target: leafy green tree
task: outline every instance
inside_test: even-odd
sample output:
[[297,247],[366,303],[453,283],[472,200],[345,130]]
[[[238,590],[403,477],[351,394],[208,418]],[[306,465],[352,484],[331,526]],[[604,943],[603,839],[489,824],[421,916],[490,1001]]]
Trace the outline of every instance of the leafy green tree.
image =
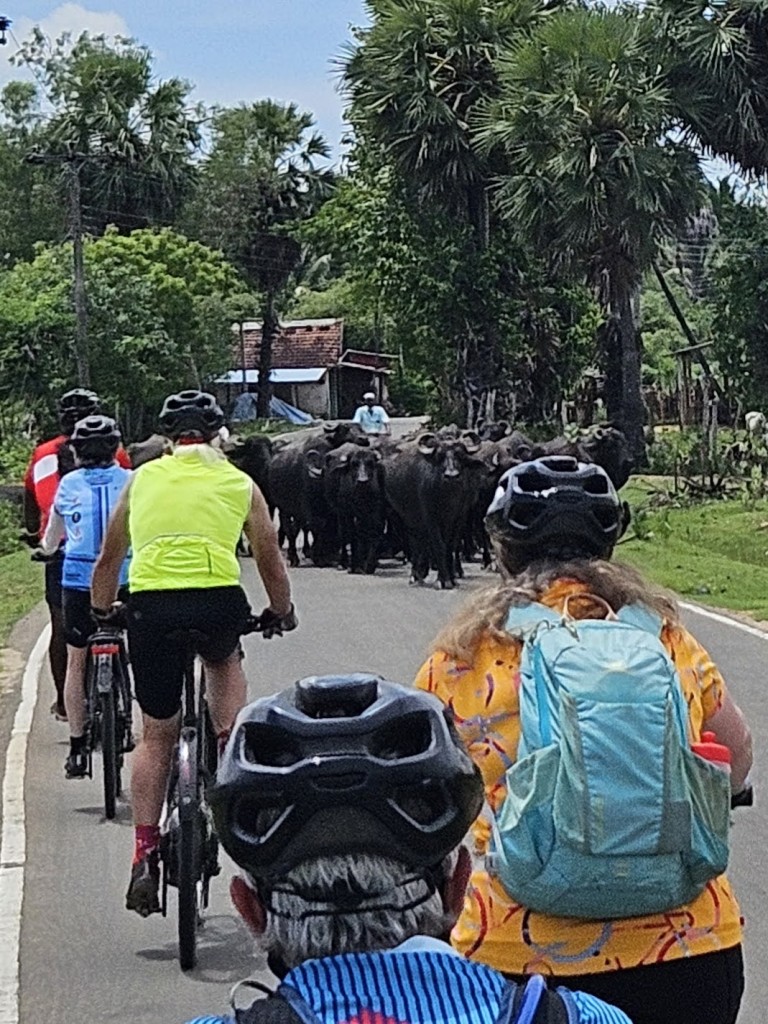
[[209,244],[221,249],[260,295],[261,331],[258,416],[267,418],[271,393],[269,379],[272,363],[272,343],[279,326],[279,315],[290,304],[292,279],[305,257],[298,234],[300,227],[319,208],[332,189],[333,175],[326,165],[330,153],[324,138],[312,130],[313,118],[296,107],[265,100],[250,105],[217,110],[212,121],[212,150],[202,169],[198,191],[186,215],[189,230]]
[[677,109],[653,51],[651,27],[645,19],[625,9],[616,11],[578,9],[554,12],[529,38],[512,44],[499,64],[500,96],[484,108],[478,120],[483,151],[506,154],[507,166],[498,176],[497,210],[512,223],[526,229],[540,250],[583,272],[596,291],[609,320],[602,334],[606,352],[608,417],[623,424],[637,459],[644,457],[640,346],[637,318],[637,300],[642,278],[665,238],[674,236],[700,206],[700,176],[696,154],[670,136]]
[[651,0],[644,11],[648,25],[653,27],[653,50],[662,67],[676,107],[678,126],[705,151],[737,164],[748,173],[764,174],[768,168],[768,64],[765,58],[765,41],[768,30],[768,2],[764,0]]
[[494,218],[488,204],[489,186],[495,169],[492,154],[477,150],[472,116],[478,105],[498,95],[498,53],[528,31],[545,15],[547,3],[528,0],[493,2],[486,0],[368,0],[366,5],[372,24],[357,34],[357,41],[344,64],[345,84],[351,100],[351,119],[362,145],[371,151],[371,159],[390,165],[427,220],[434,210],[435,223],[455,225],[450,237],[461,245],[450,253],[462,263],[467,291],[455,293],[455,302],[466,311],[448,337],[455,350],[455,383],[470,424],[479,416],[491,416],[504,361],[495,298],[495,276],[492,270],[485,276],[472,275],[470,268],[484,262],[493,242]]
[[37,28],[13,59],[33,66],[54,109],[38,142],[47,159],[69,162],[79,172],[86,225],[93,234],[101,234],[109,224],[127,232],[141,226],[173,223],[194,179],[193,155],[200,146],[200,125],[204,115],[189,99],[190,85],[179,78],[156,81],[153,71],[153,56],[147,48],[127,38],[113,42],[84,33],[73,43],[67,34],[52,42]]
[[[91,344],[93,386],[119,415],[129,436],[135,436],[152,425],[163,398],[171,390],[204,384],[231,364],[231,324],[243,300],[243,280],[219,254],[168,229],[157,231],[146,229],[122,236],[113,230],[86,245],[85,257],[92,301]],[[42,247],[33,261],[19,263],[1,279],[4,298],[0,313],[0,400],[23,397],[29,408],[44,412],[73,380],[72,338],[74,319],[69,300],[71,245]]]
[[708,264],[712,293],[714,350],[721,372],[744,408],[765,409],[768,405],[768,212],[762,204],[736,201],[724,184],[716,207],[719,221],[719,237],[715,240]]
[[66,218],[58,194],[57,176],[49,168],[31,165],[26,159],[27,154],[42,143],[44,125],[35,87],[29,83],[9,82],[0,93],[0,212],[0,265],[10,266],[19,259],[32,258],[35,242],[51,241],[62,238]]

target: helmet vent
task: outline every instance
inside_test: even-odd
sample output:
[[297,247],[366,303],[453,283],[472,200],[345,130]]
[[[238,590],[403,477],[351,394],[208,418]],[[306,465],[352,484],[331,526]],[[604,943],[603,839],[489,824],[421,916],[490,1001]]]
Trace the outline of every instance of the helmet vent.
[[248,764],[272,767],[289,767],[301,760],[303,755],[293,738],[280,728],[259,723],[246,723],[243,728],[242,755]]
[[443,821],[451,808],[450,802],[447,798],[444,788],[440,783],[433,782],[422,786],[397,789],[393,794],[392,802],[398,809],[402,813],[412,821],[421,826],[432,826]]
[[319,776],[312,780],[312,784],[315,789],[321,791],[342,791],[356,789],[364,785],[367,776],[364,773],[356,772],[358,773],[349,773]]
[[398,761],[423,755],[429,751],[433,740],[431,723],[429,717],[422,713],[414,713],[402,717],[384,726],[376,731],[369,742],[370,755],[378,759],[388,761]]

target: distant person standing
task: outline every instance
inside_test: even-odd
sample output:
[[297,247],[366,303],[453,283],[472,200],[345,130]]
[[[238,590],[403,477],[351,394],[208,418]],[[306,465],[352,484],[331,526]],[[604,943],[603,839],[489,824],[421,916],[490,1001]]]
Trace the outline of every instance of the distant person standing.
[[363,404],[356,410],[352,422],[360,425],[366,434],[375,435],[391,435],[390,419],[384,408],[376,404],[376,395],[372,392],[368,392],[363,395]]

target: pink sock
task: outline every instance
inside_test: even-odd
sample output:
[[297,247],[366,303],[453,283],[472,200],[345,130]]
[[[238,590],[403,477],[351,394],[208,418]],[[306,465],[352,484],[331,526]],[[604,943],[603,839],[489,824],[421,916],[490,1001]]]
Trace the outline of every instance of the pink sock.
[[133,861],[134,865],[143,859],[150,853],[159,847],[160,831],[159,826],[153,825],[137,825],[135,828],[135,845]]

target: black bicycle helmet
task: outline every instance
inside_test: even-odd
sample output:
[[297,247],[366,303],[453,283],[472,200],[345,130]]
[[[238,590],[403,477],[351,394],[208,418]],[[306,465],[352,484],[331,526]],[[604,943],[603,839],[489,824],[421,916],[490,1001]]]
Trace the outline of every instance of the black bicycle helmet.
[[100,399],[92,390],[77,388],[64,393],[59,400],[58,407],[59,417],[62,429],[66,434],[70,435],[76,423],[85,417],[91,416],[99,412],[100,406]]
[[598,465],[579,462],[571,456],[551,456],[523,463],[509,470],[501,477],[497,491],[485,517],[489,533],[499,537],[525,563],[544,557],[607,557],[626,528],[624,508],[606,472]]
[[206,441],[211,440],[224,424],[224,415],[214,396],[208,393],[196,390],[186,390],[166,397],[159,419],[161,432],[172,439],[177,440],[183,437],[193,437],[197,436]]
[[366,674],[303,678],[292,688],[251,704],[240,713],[223,755],[210,799],[220,841],[233,860],[256,879],[276,880],[304,860],[326,855],[360,852],[383,855],[424,871],[437,867],[460,842],[482,807],[483,789],[480,774],[460,742],[450,713],[435,696]]
[[80,420],[75,424],[69,443],[76,453],[81,464],[95,464],[108,463],[113,459],[121,441],[120,431],[114,419],[101,415],[93,415]]

